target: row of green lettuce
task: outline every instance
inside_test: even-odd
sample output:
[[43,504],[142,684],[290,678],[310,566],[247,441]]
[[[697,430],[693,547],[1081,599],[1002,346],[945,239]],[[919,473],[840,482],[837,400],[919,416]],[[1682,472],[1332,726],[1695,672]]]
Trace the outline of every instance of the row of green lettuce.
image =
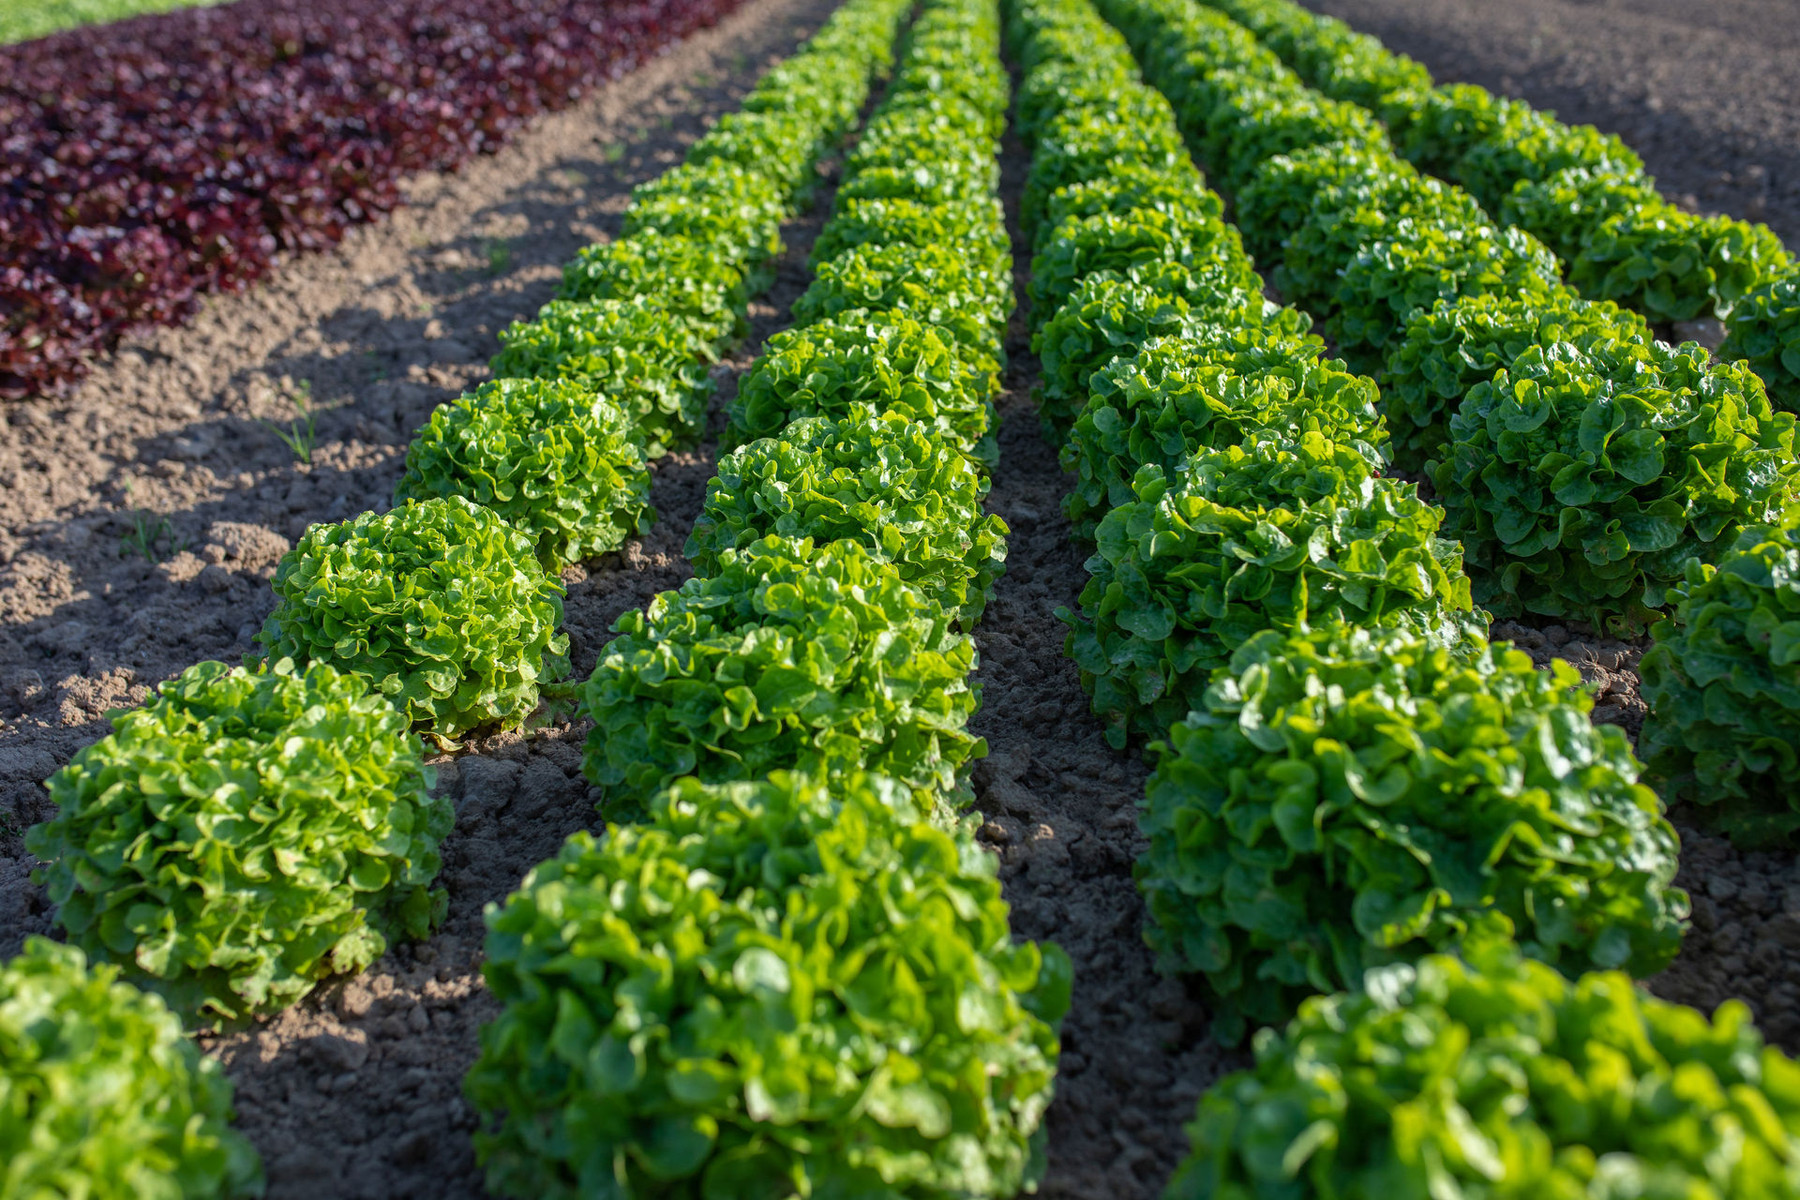
[[[1793,624],[1797,469],[1793,414],[1772,409],[1760,380],[1740,362],[1713,360],[1697,344],[1663,345],[1640,316],[1606,301],[1586,302],[1560,281],[1556,258],[1526,231],[1496,226],[1467,191],[1422,175],[1393,151],[1386,133],[1363,109],[1313,93],[1280,67],[1246,30],[1214,11],[1184,12],[1185,41],[1151,47],[1147,58],[1193,142],[1231,184],[1247,247],[1261,257],[1281,256],[1272,278],[1290,300],[1326,316],[1325,331],[1354,364],[1379,376],[1394,460],[1432,483],[1445,512],[1442,533],[1461,541],[1474,602],[1501,616],[1573,617],[1625,633],[1654,623],[1658,645],[1645,666],[1651,712],[1642,747],[1667,794],[1714,806],[1727,829],[1750,842],[1786,837],[1800,821],[1796,741],[1800,720],[1800,627]],[[1083,479],[1085,489],[1119,488],[1115,477]],[[1073,386],[1048,359],[1053,389]]]
[[744,331],[747,301],[768,282],[782,219],[808,201],[817,163],[853,126],[876,78],[887,73],[907,0],[850,0],[800,51],[765,74],[743,105],[692,146],[684,163],[634,192],[621,239],[586,249],[566,271],[562,296],[533,322],[508,329],[492,382],[440,408],[413,442],[392,512],[311,529],[276,571],[277,606],[261,636],[268,656],[253,670],[203,662],[168,683],[47,782],[58,815],[27,834],[69,945],[33,938],[0,977],[0,1193],[149,1197],[258,1195],[262,1168],[252,1147],[228,1127],[231,1087],[181,1032],[291,1006],[327,976],[363,970],[397,937],[423,937],[445,912],[439,845],[455,821],[449,798],[434,795],[419,732],[448,743],[473,728],[521,725],[562,672],[560,566],[614,548],[649,524],[647,459],[703,432],[710,361]]
[[[1018,124],[1034,153],[1022,209],[1036,250],[1031,288],[1045,427],[1077,481],[1065,509],[1095,551],[1067,644],[1115,743],[1158,737],[1139,823],[1149,843],[1136,871],[1160,965],[1197,986],[1227,1042],[1258,1025],[1256,1067],[1229,1076],[1204,1095],[1171,1196],[1438,1195],[1792,1195],[1800,1147],[1800,1070],[1759,1039],[1740,1004],[1705,1017],[1643,996],[1630,980],[1659,971],[1679,949],[1687,897],[1672,885],[1677,841],[1620,730],[1590,724],[1591,701],[1567,663],[1536,672],[1525,655],[1488,646],[1445,514],[1386,473],[1390,442],[1375,382],[1324,356],[1304,314],[1266,302],[1243,244],[1195,169],[1181,133],[1239,180],[1237,214],[1252,245],[1282,226],[1279,206],[1256,207],[1248,188],[1263,158],[1278,164],[1288,115],[1213,78],[1208,38],[1219,28],[1186,0],[1102,0],[1109,27],[1086,0],[1016,0],[1008,33],[1023,69]],[[1387,252],[1380,270],[1341,272],[1340,304],[1378,309],[1395,290],[1458,285],[1444,258]],[[1503,236],[1481,254],[1508,274]],[[1192,93],[1212,85],[1226,100],[1202,107]],[[1139,78],[1133,47],[1166,97]]]
[[1037,1182],[1071,968],[1055,947],[1013,943],[993,861],[958,812],[983,744],[965,729],[978,704],[971,633],[1003,564],[1005,524],[982,512],[1005,324],[1012,306],[1010,255],[997,193],[997,147],[1008,99],[994,0],[934,0],[918,16],[892,87],[852,150],[791,328],[771,338],[728,404],[722,457],[686,549],[695,578],[620,619],[582,694],[592,720],[584,770],[604,790],[605,838],[577,834],[490,917],[484,974],[501,1005],[465,1087],[485,1125],[475,1140],[493,1191],[516,1196],[1009,1196]]
[[1569,283],[1588,299],[1616,301],[1660,322],[1718,316],[1729,332],[1721,356],[1748,359],[1780,407],[1800,411],[1800,266],[1768,227],[1722,216],[1701,217],[1665,201],[1637,155],[1618,138],[1588,126],[1570,126],[1527,104],[1470,84],[1435,85],[1425,67],[1336,19],[1313,14],[1292,0],[1205,0],[1245,26],[1263,43],[1264,53],[1233,62],[1231,69],[1278,79],[1283,64],[1332,100],[1350,103],[1380,117],[1399,152],[1418,167],[1463,186],[1503,223],[1528,230],[1566,260]]

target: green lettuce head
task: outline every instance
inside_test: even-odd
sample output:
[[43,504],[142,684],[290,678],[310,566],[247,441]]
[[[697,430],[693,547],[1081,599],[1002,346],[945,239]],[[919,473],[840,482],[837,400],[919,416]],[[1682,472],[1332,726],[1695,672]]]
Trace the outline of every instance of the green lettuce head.
[[1742,364],[1712,364],[1698,345],[1600,339],[1581,347],[1567,343],[1528,346],[1507,369],[1471,389],[1450,422],[1451,444],[1432,470],[1438,497],[1447,510],[1446,531],[1463,541],[1476,601],[1504,617],[1530,613],[1577,618],[1627,631],[1655,619],[1690,556],[1712,557],[1730,545],[1741,527],[1772,523],[1800,491],[1794,414],[1772,412],[1760,381]]
[[431,887],[440,869],[439,843],[455,821],[449,799],[430,795],[432,777],[405,716],[358,677],[319,663],[302,673],[285,660],[259,673],[208,661],[161,685],[146,706],[116,714],[111,734],[81,751],[46,784],[58,815],[28,833],[29,851],[47,863],[36,875],[57,907],[56,921],[92,959],[118,962],[131,979],[162,994],[190,1024],[208,1024],[288,1008],[329,975],[359,973],[382,955],[391,938],[424,937],[445,912],[447,893]]
[[83,1196],[93,1200],[228,1200],[263,1195],[262,1164],[249,1142],[230,1128],[232,1087],[218,1061],[201,1055],[162,1000],[119,981],[116,966],[89,965],[80,949],[33,936],[20,954],[0,968],[0,1155],[8,1195],[39,1197]]
[[496,378],[533,378],[569,381],[606,398],[630,414],[650,458],[659,458],[671,448],[695,442],[703,432],[712,384],[708,365],[712,351],[653,300],[551,301],[532,322],[516,322],[498,336],[503,349],[489,363]]
[[1236,445],[1252,433],[1267,432],[1297,438],[1311,431],[1353,447],[1372,463],[1385,461],[1386,428],[1376,408],[1378,392],[1371,379],[1347,372],[1340,361],[1318,359],[1319,340],[1288,325],[1217,327],[1203,340],[1168,338],[1146,343],[1134,357],[1117,359],[1091,377],[1091,395],[1060,454],[1063,468],[1079,477],[1063,504],[1076,536],[1088,540],[1109,508],[1136,500],[1144,468],[1173,481],[1186,458],[1198,450]]
[[1604,971],[1567,978],[1501,940],[1507,924],[1489,917],[1461,951],[1371,972],[1365,990],[1308,999],[1287,1029],[1258,1035],[1255,1066],[1223,1078],[1203,1096],[1188,1132],[1193,1148],[1164,1193],[1168,1200],[1279,1200],[1299,1196],[1619,1198],[1774,1198],[1792,1195],[1792,1164],[1800,1153],[1800,1067],[1760,1038],[1743,1003],[1727,1000],[1712,1017],[1649,996],[1622,972]]
[[725,550],[745,547],[767,536],[811,539],[818,545],[840,540],[856,541],[895,563],[903,580],[934,598],[967,629],[978,621],[1005,562],[1007,526],[999,516],[982,511],[989,484],[977,464],[930,428],[899,413],[856,406],[841,418],[809,417],[790,422],[778,435],[749,443],[722,457],[685,550],[699,575],[713,575]]
[[1716,354],[1721,361],[1746,360],[1766,384],[1771,401],[1780,409],[1792,412],[1800,411],[1800,269],[1777,275],[1756,288],[1734,307],[1726,324],[1728,335]]
[[792,421],[810,416],[843,417],[860,405],[897,414],[929,426],[955,447],[990,465],[998,460],[987,367],[972,361],[948,330],[899,313],[848,310],[834,318],[775,334],[742,380],[728,410],[722,445],[736,446],[757,438],[777,435]]
[[1688,559],[1684,582],[1670,587],[1675,616],[1652,627],[1655,643],[1641,659],[1642,694],[1649,708],[1638,747],[1669,797],[1701,805],[1732,838],[1744,845],[1789,844],[1800,827],[1800,532],[1800,510],[1790,510],[1779,525],[1746,529],[1714,565]]
[[1152,749],[1157,761],[1139,816],[1150,845],[1135,871],[1151,917],[1145,934],[1167,969],[1199,974],[1212,998],[1216,1032],[1235,1042],[1248,1026],[1286,1021],[1307,995],[1361,985],[1368,970],[1453,946],[1481,917],[1496,911],[1517,923],[1526,952],[1567,972],[1620,967],[1641,978],[1663,969],[1678,951],[1687,913],[1687,895],[1673,886],[1678,842],[1655,794],[1637,782],[1639,767],[1620,728],[1590,723],[1591,700],[1574,668],[1559,659],[1540,672],[1523,652],[1490,648],[1473,630],[1459,641],[1385,629],[1335,625],[1285,636],[1272,630],[1243,644],[1193,713]]
[[768,537],[747,547],[720,551],[714,575],[694,579],[619,618],[585,690],[582,710],[596,722],[587,742],[584,768],[589,779],[607,789],[607,812],[624,816],[678,776],[695,775],[709,782],[756,778],[773,769],[878,770],[930,796],[965,799],[972,762],[985,754],[985,743],[965,730],[979,703],[979,687],[968,680],[977,663],[974,644],[938,602],[902,578],[900,568],[853,541],[828,543]]
[[1203,701],[1209,679],[1248,640],[1268,629],[1291,631],[1338,618],[1358,625],[1392,624],[1427,629],[1467,617],[1471,603],[1458,543],[1437,537],[1442,511],[1418,499],[1414,485],[1379,476],[1361,451],[1311,432],[1296,439],[1254,432],[1239,444],[1199,450],[1180,467],[1172,487],[1154,466],[1139,472],[1136,500],[1113,507],[1099,524],[1079,616],[1062,611],[1072,628],[1065,650],[1076,662],[1114,746],[1123,746],[1130,733],[1156,738]]
[[482,725],[519,726],[538,706],[540,686],[566,673],[566,637],[557,631],[562,619],[562,584],[540,566],[535,541],[488,509],[459,496],[409,502],[384,514],[366,513],[342,524],[314,524],[281,562],[272,581],[278,601],[257,637],[273,659],[290,658],[303,665],[319,660],[364,677],[414,722],[425,723],[436,737],[450,740]]
[[503,379],[480,384],[474,391],[436,408],[407,451],[406,469],[395,490],[396,503],[458,494],[495,512],[535,540],[538,556],[547,571],[618,549],[629,538],[647,533],[656,516],[649,504],[650,477],[645,468],[642,438],[630,413],[577,384],[563,380]]
[[765,779],[713,786],[685,779],[655,799],[648,824],[575,835],[500,907],[489,907],[484,976],[500,1006],[464,1089],[483,1121],[475,1145],[494,1193],[537,1200],[615,1194],[643,1197],[890,1196],[1011,1197],[1043,1175],[1044,1124],[1059,1051],[1056,1028],[1069,1002],[1070,965],[1055,946],[1013,941],[993,859],[963,826],[934,826],[900,785],[861,772],[827,783],[783,770]]

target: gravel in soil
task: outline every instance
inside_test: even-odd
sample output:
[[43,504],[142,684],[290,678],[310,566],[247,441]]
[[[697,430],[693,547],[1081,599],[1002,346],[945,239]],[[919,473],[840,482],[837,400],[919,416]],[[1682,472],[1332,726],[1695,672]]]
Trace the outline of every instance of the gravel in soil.
[[1644,159],[1665,194],[1695,211],[1719,211],[1768,224],[1791,245],[1800,245],[1800,23],[1791,0],[1722,0],[1700,5],[1677,0],[1511,0],[1503,5],[1474,0],[1306,0],[1308,8],[1338,17],[1422,62],[1440,82],[1472,82],[1554,111],[1566,122],[1591,123],[1623,137]]

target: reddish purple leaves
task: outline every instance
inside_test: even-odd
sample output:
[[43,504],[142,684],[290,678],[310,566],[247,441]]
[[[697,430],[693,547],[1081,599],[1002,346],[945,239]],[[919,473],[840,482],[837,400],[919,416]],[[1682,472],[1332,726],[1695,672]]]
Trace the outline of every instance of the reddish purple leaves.
[[408,172],[451,168],[473,153],[490,152],[532,115],[568,105],[591,83],[624,73],[670,41],[720,19],[737,0],[241,0],[224,8],[191,10],[73,31],[0,50],[0,398],[54,390],[81,377],[91,356],[135,327],[184,321],[207,291],[239,289],[268,270],[277,254],[333,246],[352,224],[373,219],[400,203],[398,180]]

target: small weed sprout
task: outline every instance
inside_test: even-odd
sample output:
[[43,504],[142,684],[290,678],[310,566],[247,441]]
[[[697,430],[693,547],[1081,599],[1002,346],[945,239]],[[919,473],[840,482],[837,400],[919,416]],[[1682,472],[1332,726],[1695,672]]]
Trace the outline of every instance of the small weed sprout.
[[311,465],[312,453],[317,441],[316,424],[311,405],[311,381],[302,381],[288,398],[298,414],[285,429],[270,421],[257,419],[268,429],[291,451],[296,461]]
[[[137,555],[152,563],[157,563],[186,549],[187,540],[178,536],[168,518],[155,515],[144,509],[140,509],[132,514],[132,529],[120,538],[120,552],[122,557]],[[159,546],[167,545],[167,553],[159,552]]]

